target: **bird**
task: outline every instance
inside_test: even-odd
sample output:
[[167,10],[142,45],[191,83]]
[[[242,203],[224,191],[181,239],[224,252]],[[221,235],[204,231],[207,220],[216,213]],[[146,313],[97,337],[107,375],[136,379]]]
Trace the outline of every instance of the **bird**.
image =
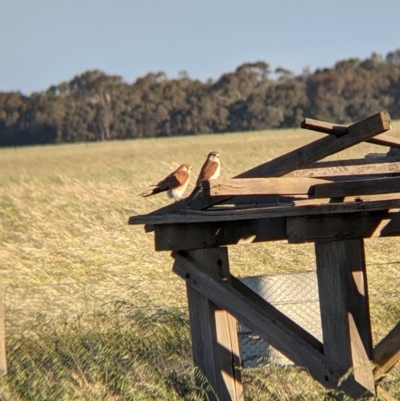
[[203,165],[201,169],[194,188],[187,200],[187,208],[193,202],[199,192],[201,188],[201,182],[207,180],[212,180],[218,178],[220,174],[221,166],[220,162],[219,153],[215,151],[211,151],[208,155],[206,160]]
[[166,191],[169,198],[177,201],[181,200],[184,193],[189,183],[192,169],[192,166],[188,164],[181,164],[178,168],[156,184],[152,185],[146,190],[140,193],[139,196],[146,197],[154,195]]

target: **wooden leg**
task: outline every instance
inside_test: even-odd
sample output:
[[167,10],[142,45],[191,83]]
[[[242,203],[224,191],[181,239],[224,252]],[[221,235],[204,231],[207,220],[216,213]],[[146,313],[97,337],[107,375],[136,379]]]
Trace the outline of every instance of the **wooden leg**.
[[317,270],[323,334],[324,352],[325,356],[346,371],[353,368],[353,373],[348,380],[354,380],[375,395],[375,389],[373,373],[369,362],[372,358],[372,342],[364,251],[363,239],[326,242],[316,242],[315,246],[317,265]]
[[[194,364],[199,368],[214,390],[215,394],[204,385],[204,381],[199,380],[198,384],[207,394],[210,400],[217,400],[215,393],[220,401],[243,401],[243,389],[241,381],[239,345],[237,331],[237,322],[230,314],[220,308],[187,284],[187,292]],[[226,248],[211,248],[188,251],[190,255],[202,264],[209,274],[222,280],[230,280],[229,264],[227,250]]]

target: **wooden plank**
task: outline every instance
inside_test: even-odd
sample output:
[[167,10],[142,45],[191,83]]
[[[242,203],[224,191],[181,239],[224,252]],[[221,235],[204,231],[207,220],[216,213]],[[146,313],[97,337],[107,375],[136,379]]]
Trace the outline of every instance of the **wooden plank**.
[[315,131],[323,133],[332,134],[338,136],[343,135],[348,133],[348,127],[343,125],[330,123],[328,122],[313,119],[309,118],[305,118],[300,124],[301,128]]
[[398,401],[398,398],[395,398],[388,393],[383,389],[381,385],[378,384],[376,387],[376,392],[378,399],[378,400],[391,401]]
[[382,194],[400,192],[400,177],[386,177],[384,178],[380,178],[365,180],[342,181],[318,184],[315,185],[310,192],[314,198],[323,198],[342,197],[360,195]]
[[327,180],[312,178],[303,178],[281,177],[279,178],[257,178],[235,179],[220,179],[209,181],[203,181],[201,184],[203,191],[206,196],[233,196],[238,195],[242,196],[249,195],[308,195],[313,193],[313,186],[326,183],[331,183]]
[[[219,401],[243,401],[243,390],[241,381],[240,356],[236,320],[228,313],[218,307],[194,288],[188,285],[187,289],[193,356],[194,363],[201,371],[218,396]],[[214,248],[189,251],[189,255],[203,265],[205,270],[213,277],[229,281],[230,276],[227,248]],[[217,400],[213,391],[207,388],[207,384],[196,378],[197,384],[207,395],[211,401]]]
[[6,349],[6,345],[5,324],[5,316],[4,293],[4,287],[0,286],[0,376],[7,374],[7,368]]
[[335,198],[320,198],[294,199],[292,203],[293,206],[320,205],[330,203],[334,203],[357,202],[361,203],[366,202],[366,203],[371,202],[387,201],[392,200],[396,200],[400,199],[400,192],[398,193],[383,194],[371,195],[363,195],[351,196]]
[[363,239],[326,242],[316,242],[315,246],[317,266],[317,271],[324,349],[325,356],[346,371],[354,369],[348,380],[357,382],[374,394],[375,390],[373,373],[369,362],[372,358],[372,341],[365,264]]
[[[307,118],[301,122],[301,128],[308,129],[323,133],[339,136],[343,135],[348,133],[348,127],[342,125],[330,123]],[[396,148],[400,148],[400,140],[394,137],[386,135],[378,135],[377,137],[367,140],[366,142],[374,144]]]
[[375,347],[373,351],[373,360],[379,367],[376,372],[374,376],[380,376],[386,373],[395,366],[395,365],[400,359],[400,321]]
[[[294,171],[287,175],[287,177],[308,177],[332,179],[337,176],[347,177],[348,176],[373,175],[383,175],[400,174],[400,163],[397,159],[392,161],[388,160],[382,161],[381,159],[354,159],[351,164],[349,160],[337,161],[323,161],[311,165],[306,168]],[[366,160],[368,163],[363,162]]]
[[[341,376],[346,372],[332,361],[280,321],[276,315],[271,316],[268,311],[261,307],[254,301],[235,289],[228,281],[218,279],[205,272],[203,267],[185,252],[174,253],[175,261],[173,271],[185,280],[187,284],[195,289],[220,307],[227,310],[253,332],[259,335],[266,341],[298,365],[305,367],[312,376],[324,386],[328,388],[338,388]],[[368,391],[357,382],[343,381],[340,388],[353,397],[359,397]]]
[[287,238],[286,231],[286,222],[285,218],[275,218],[273,219],[258,219],[241,221],[240,223],[232,221],[204,223],[190,224],[183,224],[159,225],[155,226],[155,251],[176,250],[185,250],[217,247],[238,244],[248,244],[257,242],[282,240]]
[[251,178],[262,177],[281,176],[302,167],[357,144],[369,139],[381,133],[391,129],[391,123],[389,113],[381,112],[358,122],[348,127],[348,134],[337,137],[335,136],[328,136],[315,141],[285,154],[236,176],[235,178]]
[[400,199],[389,199],[385,200],[362,202],[348,202],[344,203],[338,202],[314,205],[294,206],[282,206],[248,209],[239,209],[216,211],[187,211],[183,214],[149,215],[132,216],[130,219],[130,224],[151,224],[155,225],[188,223],[199,223],[225,221],[248,220],[266,218],[291,217],[304,215],[304,216],[346,213],[368,212],[400,208]]
[[300,216],[287,218],[287,233],[289,243],[299,243],[321,241],[335,241],[347,239],[378,237],[386,237],[400,235],[400,212],[376,212],[366,214],[356,213],[344,216],[343,215],[327,216],[314,216],[306,217]]

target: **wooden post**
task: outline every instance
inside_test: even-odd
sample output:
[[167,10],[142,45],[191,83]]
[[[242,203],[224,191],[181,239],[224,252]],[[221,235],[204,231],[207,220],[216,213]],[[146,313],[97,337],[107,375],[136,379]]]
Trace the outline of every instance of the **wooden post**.
[[[192,345],[194,363],[204,375],[212,389],[200,378],[195,379],[202,390],[206,392],[209,400],[230,401],[243,401],[243,389],[241,381],[239,344],[237,330],[237,321],[228,313],[220,308],[187,284],[187,294],[189,310]],[[187,253],[200,262],[204,266],[208,273],[222,280],[230,280],[229,264],[227,248],[211,248],[188,251]]]
[[323,334],[324,352],[326,357],[337,364],[344,371],[354,370],[347,380],[354,380],[375,395],[375,388],[372,368],[369,362],[372,358],[372,342],[367,285],[363,238],[354,240],[347,240],[315,243],[318,282]]
[[7,370],[6,349],[5,326],[5,318],[4,295],[4,288],[0,286],[0,376],[7,374]]

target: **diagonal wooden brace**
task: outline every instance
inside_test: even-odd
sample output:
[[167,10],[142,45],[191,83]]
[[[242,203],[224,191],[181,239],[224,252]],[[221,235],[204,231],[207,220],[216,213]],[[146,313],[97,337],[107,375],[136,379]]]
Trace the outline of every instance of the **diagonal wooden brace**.
[[[220,280],[207,274],[201,264],[183,251],[173,254],[175,260],[173,271],[186,281],[186,283],[221,308],[227,311],[295,363],[306,368],[313,377],[325,387],[335,389],[339,388],[351,396],[356,398],[365,395],[373,395],[356,381],[347,380],[339,381],[346,372],[333,362],[324,356],[323,353],[299,335],[294,328],[296,324],[293,321],[291,329],[279,319],[277,315],[273,315],[233,287],[228,281]],[[270,309],[274,307],[269,305]]]

